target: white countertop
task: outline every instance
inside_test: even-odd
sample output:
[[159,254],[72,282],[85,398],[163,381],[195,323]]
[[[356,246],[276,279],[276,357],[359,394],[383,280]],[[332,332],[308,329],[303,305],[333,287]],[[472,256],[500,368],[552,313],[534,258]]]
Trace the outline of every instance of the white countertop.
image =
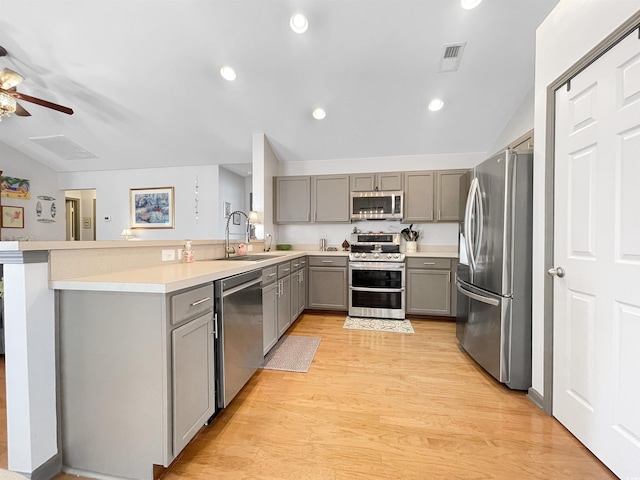
[[[288,260],[304,256],[347,256],[349,251],[275,251],[257,255],[276,255],[278,257],[260,261],[226,260],[204,260],[191,263],[172,264],[145,268],[126,270],[118,272],[59,280],[53,280],[49,282],[49,288],[61,290],[109,291],[116,292],[159,293],[168,293],[224,278],[256,269],[261,269]],[[429,257],[456,258],[457,254],[448,252],[432,252],[425,251],[407,254],[407,257]]]

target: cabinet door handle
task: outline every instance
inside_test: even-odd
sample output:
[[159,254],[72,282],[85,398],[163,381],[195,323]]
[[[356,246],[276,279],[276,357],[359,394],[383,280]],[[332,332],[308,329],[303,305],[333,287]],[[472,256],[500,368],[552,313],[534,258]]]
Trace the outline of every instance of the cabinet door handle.
[[196,306],[205,302],[209,301],[210,299],[210,297],[207,297],[197,301],[190,304],[191,307]]
[[287,269],[283,269],[284,272],[289,272],[290,270],[288,267]]
[[268,276],[269,278],[275,276],[276,275],[275,271],[274,273],[268,274]]
[[333,260],[322,260],[322,263],[333,263]]
[[425,262],[422,264],[427,265],[435,265],[435,262]]

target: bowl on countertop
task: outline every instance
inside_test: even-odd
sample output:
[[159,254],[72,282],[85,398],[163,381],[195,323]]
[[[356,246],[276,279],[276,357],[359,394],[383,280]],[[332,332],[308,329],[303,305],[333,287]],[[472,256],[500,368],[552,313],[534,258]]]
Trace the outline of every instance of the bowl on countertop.
[[292,244],[277,244],[276,247],[277,250],[284,250],[282,251],[290,250],[292,246],[290,245]]

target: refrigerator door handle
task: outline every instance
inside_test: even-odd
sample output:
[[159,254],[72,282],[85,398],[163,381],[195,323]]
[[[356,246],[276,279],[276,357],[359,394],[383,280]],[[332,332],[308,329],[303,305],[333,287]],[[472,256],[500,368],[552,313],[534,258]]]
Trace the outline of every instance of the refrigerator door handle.
[[481,196],[479,183],[476,178],[476,186],[475,193],[476,197],[475,198],[477,210],[476,221],[476,227],[477,229],[475,237],[475,250],[473,254],[474,260],[474,268],[475,266],[479,255],[482,242],[483,233],[484,215],[482,196]]
[[501,302],[497,299],[481,295],[473,292],[465,288],[460,280],[456,280],[456,286],[458,291],[464,295],[470,298],[481,302],[487,304],[494,306],[498,306]]
[[478,182],[477,178],[473,178],[470,187],[467,198],[465,210],[464,227],[465,244],[468,254],[468,258],[471,268],[475,269],[475,253],[473,247],[471,236],[471,218],[476,197],[476,193],[478,186]]

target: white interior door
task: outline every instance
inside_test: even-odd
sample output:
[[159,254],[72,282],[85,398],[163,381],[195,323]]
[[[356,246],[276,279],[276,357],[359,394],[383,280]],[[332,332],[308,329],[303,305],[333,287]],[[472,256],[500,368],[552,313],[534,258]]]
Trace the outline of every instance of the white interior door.
[[564,269],[554,280],[553,414],[561,422],[617,475],[623,478],[640,478],[640,108],[640,39],[635,31],[572,80],[568,91],[564,86],[556,94],[554,266]]

